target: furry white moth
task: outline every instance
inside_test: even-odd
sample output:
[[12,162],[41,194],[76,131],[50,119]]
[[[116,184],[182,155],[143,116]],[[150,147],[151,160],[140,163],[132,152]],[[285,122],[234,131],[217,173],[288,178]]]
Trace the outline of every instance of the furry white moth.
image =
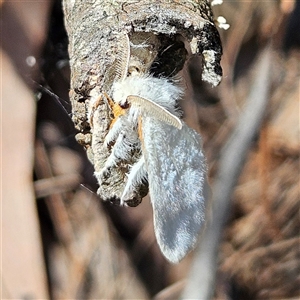
[[121,203],[125,202],[140,183],[144,180],[148,180],[151,200],[154,213],[154,230],[160,248],[165,257],[171,262],[175,263],[180,261],[195,245],[200,231],[203,226],[205,218],[205,208],[204,187],[206,175],[206,165],[199,134],[180,120],[181,112],[177,109],[179,100],[183,93],[181,88],[169,79],[165,78],[158,78],[148,75],[133,75],[114,83],[112,95],[115,103],[126,109],[126,113],[119,117],[110,130],[104,142],[108,145],[114,143],[111,155],[107,161],[108,165],[115,164],[121,159],[130,155],[130,146],[140,143],[142,151],[140,158],[131,168],[127,178],[127,182],[121,199]]

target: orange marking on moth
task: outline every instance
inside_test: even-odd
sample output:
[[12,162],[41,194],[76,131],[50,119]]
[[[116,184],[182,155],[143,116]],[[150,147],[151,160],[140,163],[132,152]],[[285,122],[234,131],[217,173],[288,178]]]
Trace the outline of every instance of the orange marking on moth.
[[106,92],[103,92],[103,94],[106,98],[108,101],[108,103],[111,109],[113,110],[113,108],[115,104],[113,101]]
[[142,126],[142,118],[140,115],[138,118],[138,135],[142,145],[143,148],[144,145],[143,137]]
[[113,113],[114,117],[110,125],[110,128],[112,128],[112,127],[116,121],[120,116],[125,114],[126,110],[126,109],[121,108],[120,105],[117,104],[110,98],[106,92],[103,93],[107,99],[110,107]]
[[125,114],[126,110],[126,109],[121,108],[118,104],[114,104],[112,109],[113,111],[114,118],[111,123],[110,126],[111,129],[112,127],[116,121],[120,116]]

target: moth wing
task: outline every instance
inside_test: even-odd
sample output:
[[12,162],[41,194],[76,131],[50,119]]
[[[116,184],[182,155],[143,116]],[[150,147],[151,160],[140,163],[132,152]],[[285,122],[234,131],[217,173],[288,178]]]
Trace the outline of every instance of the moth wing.
[[201,139],[198,133],[184,124],[181,130],[153,118],[145,117],[143,120],[143,125],[144,153],[148,176],[150,195],[154,213],[154,229],[157,240],[162,252],[169,261],[175,263],[181,260],[195,245],[202,226],[205,220],[205,210],[204,187],[206,180],[206,167],[205,158],[202,151]]

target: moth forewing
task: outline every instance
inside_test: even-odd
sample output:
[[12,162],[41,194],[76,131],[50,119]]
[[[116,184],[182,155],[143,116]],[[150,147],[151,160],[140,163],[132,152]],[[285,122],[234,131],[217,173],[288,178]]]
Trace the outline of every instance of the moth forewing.
[[181,130],[155,119],[146,116],[143,120],[143,134],[145,163],[148,173],[149,191],[154,213],[154,228],[156,237],[160,248],[165,257],[171,262],[175,263],[180,261],[187,253],[195,247],[200,232],[205,221],[205,209],[204,186],[206,178],[206,165],[205,158],[202,151],[201,139],[198,133],[184,124]]

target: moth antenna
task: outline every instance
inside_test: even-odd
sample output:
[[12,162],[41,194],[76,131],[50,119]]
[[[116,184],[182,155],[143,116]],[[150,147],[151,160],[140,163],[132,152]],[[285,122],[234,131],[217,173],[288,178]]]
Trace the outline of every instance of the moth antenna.
[[127,96],[127,101],[133,105],[141,108],[152,116],[153,116],[163,122],[173,126],[179,129],[182,129],[182,124],[181,120],[166,109],[160,105],[156,103],[151,100],[143,98],[139,96],[131,95]]
[[129,64],[130,56],[130,41],[127,33],[124,34],[124,35],[120,37],[120,45],[118,53],[116,60],[115,68],[116,74],[116,80],[123,81],[127,76]]

